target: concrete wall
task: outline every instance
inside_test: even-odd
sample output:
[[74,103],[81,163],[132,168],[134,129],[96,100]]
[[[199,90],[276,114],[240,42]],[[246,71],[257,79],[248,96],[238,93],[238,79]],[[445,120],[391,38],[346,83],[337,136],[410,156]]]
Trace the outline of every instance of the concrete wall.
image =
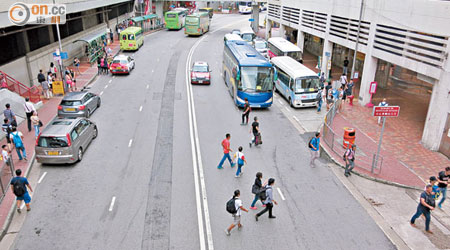
[[28,74],[26,57],[22,57],[9,63],[4,65],[0,66],[0,70],[4,72],[14,78],[18,81],[28,86],[30,77]]

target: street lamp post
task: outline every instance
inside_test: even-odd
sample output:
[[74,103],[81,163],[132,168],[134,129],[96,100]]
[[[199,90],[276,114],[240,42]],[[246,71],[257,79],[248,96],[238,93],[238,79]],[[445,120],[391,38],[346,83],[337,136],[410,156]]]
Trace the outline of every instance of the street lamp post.
[[350,79],[352,79],[354,78],[354,74],[356,61],[357,52],[359,43],[360,31],[362,17],[364,5],[364,0],[361,0],[360,13],[359,17],[358,26],[357,34],[355,48],[353,58],[351,74]]
[[[61,79],[63,83],[64,87],[64,89],[66,89],[65,87],[66,85],[64,83],[64,76],[63,71],[64,67],[63,60],[61,56],[62,51],[63,53],[61,40],[59,27],[59,23],[58,20],[55,24],[56,26],[57,34],[59,45],[59,51],[60,69]],[[53,0],[53,4],[55,4],[55,0]]]

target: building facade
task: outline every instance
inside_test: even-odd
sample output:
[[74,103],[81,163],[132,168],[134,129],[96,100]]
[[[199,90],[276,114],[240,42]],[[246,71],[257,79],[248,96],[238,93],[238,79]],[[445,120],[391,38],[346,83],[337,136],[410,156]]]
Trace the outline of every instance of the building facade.
[[372,1],[365,0],[361,6],[361,0],[318,0],[314,1],[298,0],[269,0],[266,30],[271,30],[271,26],[276,25],[284,36],[296,36],[292,38],[301,49],[305,49],[321,56],[321,65],[329,65],[329,59],[339,65],[344,57],[348,57],[351,63],[357,39],[360,13],[361,17],[357,58],[355,67],[359,78],[359,88],[358,99],[361,106],[370,102],[369,86],[372,81],[378,81],[381,87],[386,87],[386,93],[394,89],[387,86],[402,86],[402,90],[407,89],[416,98],[422,98],[426,100],[428,107],[424,119],[422,139],[423,145],[432,150],[449,151],[444,153],[450,156],[450,149],[441,148],[450,137],[450,103],[449,99],[450,91],[450,63],[448,59],[450,51],[450,28],[450,2],[446,1],[415,0],[393,1],[388,0]]

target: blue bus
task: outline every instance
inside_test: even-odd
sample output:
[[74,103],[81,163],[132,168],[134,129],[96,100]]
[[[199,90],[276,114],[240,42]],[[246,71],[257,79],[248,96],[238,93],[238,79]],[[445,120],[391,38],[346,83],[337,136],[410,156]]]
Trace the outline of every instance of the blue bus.
[[235,103],[238,107],[244,107],[245,102],[245,98],[247,98],[251,107],[266,108],[271,106],[273,101],[273,82],[276,81],[276,71],[270,62],[259,53],[250,45],[244,41],[226,41],[225,43],[223,55],[223,74],[224,80],[228,88],[230,94],[233,98]]

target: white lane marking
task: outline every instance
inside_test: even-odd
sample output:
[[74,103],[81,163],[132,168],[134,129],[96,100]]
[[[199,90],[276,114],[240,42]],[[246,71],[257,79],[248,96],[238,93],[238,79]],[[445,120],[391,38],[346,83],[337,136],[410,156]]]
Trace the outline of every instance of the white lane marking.
[[140,106],[139,111],[140,113],[142,111],[143,107],[144,106]]
[[300,122],[298,118],[295,116],[293,116],[293,120],[294,119],[298,122]]
[[285,199],[284,195],[282,194],[281,189],[277,187],[278,192],[280,195],[282,200],[284,201]]
[[290,112],[290,110],[287,106],[283,107],[289,112]]
[[[208,247],[208,250],[213,250],[214,248],[209,214],[208,203],[206,192],[206,187],[205,183],[199,143],[195,111],[192,88],[189,75],[192,56],[196,48],[208,35],[205,35],[196,42],[190,50],[187,58],[186,67],[186,82],[189,119],[189,125],[191,145],[192,156],[194,176],[195,191],[196,195],[197,214],[199,231],[200,245],[200,250],[206,250],[203,222],[202,207],[201,200],[203,200],[203,210]],[[200,180],[200,187],[199,184],[199,178]]]
[[131,147],[133,140],[134,139],[130,139],[128,146],[129,147]]
[[107,89],[108,87],[108,85],[105,85],[104,89]]
[[147,84],[146,89],[149,89],[149,85],[148,86]]
[[39,177],[38,184],[41,183],[45,176],[46,176],[47,172],[44,172],[40,178]]
[[277,101],[282,105],[283,105],[283,102],[280,100]]
[[103,92],[102,90],[99,94],[100,97],[103,93]]
[[115,195],[114,197],[112,197],[111,203],[109,207],[109,208],[110,213],[113,209],[116,199]]
[[110,84],[112,81],[112,79],[110,79],[109,82]]
[[154,73],[154,72],[153,68],[151,72]]

